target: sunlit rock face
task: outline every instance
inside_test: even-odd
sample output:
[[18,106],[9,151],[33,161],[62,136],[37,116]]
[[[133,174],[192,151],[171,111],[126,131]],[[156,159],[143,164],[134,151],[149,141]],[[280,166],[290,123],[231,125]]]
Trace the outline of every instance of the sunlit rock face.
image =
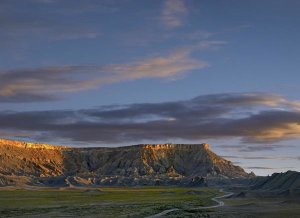
[[128,184],[133,185],[146,184],[175,184],[188,183],[192,181],[205,181],[200,178],[209,178],[213,177],[226,178],[245,178],[249,176],[243,169],[220,157],[210,151],[208,144],[146,144],[129,146],[114,148],[76,148],[61,146],[56,146],[7,140],[0,140],[0,174],[3,178],[8,176],[13,177],[20,176],[31,177],[36,183],[42,183],[64,185],[92,184],[117,185]]
[[40,177],[49,176],[55,176],[63,174],[64,164],[63,151],[68,148],[58,146],[54,146],[42,144],[35,144],[16,141],[4,140],[0,140],[0,173],[4,175],[23,176],[36,176]]

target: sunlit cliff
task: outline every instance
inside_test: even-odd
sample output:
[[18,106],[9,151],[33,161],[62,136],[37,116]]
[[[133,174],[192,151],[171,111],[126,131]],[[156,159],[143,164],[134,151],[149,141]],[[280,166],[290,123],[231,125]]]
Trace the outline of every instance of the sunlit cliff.
[[9,177],[12,181],[17,177],[30,177],[34,182],[61,185],[66,185],[82,183],[87,184],[131,184],[180,183],[184,182],[187,183],[192,181],[200,183],[201,178],[217,177],[228,178],[243,178],[249,176],[243,169],[220,157],[211,151],[208,144],[145,144],[113,148],[102,147],[92,148],[78,148],[34,143],[30,143],[8,140],[0,140],[0,176],[2,176],[2,183],[6,184]]

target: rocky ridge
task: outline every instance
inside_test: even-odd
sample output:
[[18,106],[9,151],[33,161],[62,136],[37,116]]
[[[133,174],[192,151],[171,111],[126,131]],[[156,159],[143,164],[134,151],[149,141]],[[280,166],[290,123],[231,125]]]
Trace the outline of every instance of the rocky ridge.
[[63,186],[94,185],[186,185],[197,186],[206,185],[207,178],[222,178],[226,179],[237,178],[247,178],[252,175],[247,174],[242,168],[234,165],[231,162],[220,157],[211,151],[208,144],[145,144],[113,148],[104,147],[78,148],[63,146],[56,146],[45,144],[25,142],[1,139],[0,142],[0,185],[14,185],[18,182],[30,185]]

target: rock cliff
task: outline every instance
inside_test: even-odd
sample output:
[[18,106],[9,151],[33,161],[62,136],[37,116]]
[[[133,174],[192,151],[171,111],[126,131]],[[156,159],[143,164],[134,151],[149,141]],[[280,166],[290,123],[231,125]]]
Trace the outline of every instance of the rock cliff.
[[23,179],[26,184],[41,185],[55,185],[59,186],[72,185],[158,185],[162,184],[191,185],[206,185],[205,178],[245,178],[250,177],[243,169],[220,157],[211,151],[208,144],[146,144],[112,148],[103,147],[91,148],[78,148],[62,146],[55,146],[44,144],[22,142],[2,139],[0,142],[0,184],[5,185],[14,184],[16,179]]

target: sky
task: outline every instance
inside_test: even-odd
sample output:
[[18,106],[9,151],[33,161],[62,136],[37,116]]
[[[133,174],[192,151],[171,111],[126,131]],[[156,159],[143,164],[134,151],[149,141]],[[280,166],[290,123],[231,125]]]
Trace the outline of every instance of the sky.
[[300,171],[300,85],[300,42],[300,0],[256,0],[250,1],[228,0],[34,0],[0,0],[0,137],[5,138],[77,146],[107,146],[111,147],[145,143],[209,143],[213,151],[245,169],[258,175],[264,175],[291,170]]

